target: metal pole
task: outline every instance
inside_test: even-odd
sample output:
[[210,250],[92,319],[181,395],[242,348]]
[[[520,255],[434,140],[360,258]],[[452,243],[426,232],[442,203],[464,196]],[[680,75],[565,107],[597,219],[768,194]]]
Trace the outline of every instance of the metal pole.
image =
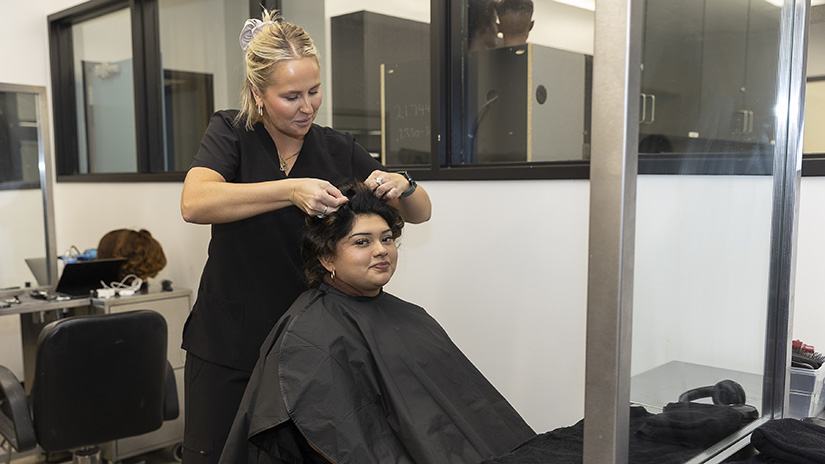
[[774,153],[774,182],[771,242],[771,265],[770,269],[765,371],[763,389],[763,415],[772,418],[782,418],[787,410],[789,398],[790,352],[795,274],[797,229],[802,159],[802,132],[804,118],[810,0],[786,0],[782,8],[777,85],[776,143]]
[[640,80],[643,2],[639,0],[597,0],[595,12],[595,46],[593,72],[592,153],[590,169],[590,217],[584,437],[583,464],[627,463],[628,457],[631,338],[633,275]]

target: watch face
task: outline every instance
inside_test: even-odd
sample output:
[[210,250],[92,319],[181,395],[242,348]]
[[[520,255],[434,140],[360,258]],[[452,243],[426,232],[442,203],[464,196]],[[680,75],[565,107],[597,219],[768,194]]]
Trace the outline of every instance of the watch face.
[[409,183],[410,187],[407,191],[402,193],[400,197],[404,198],[412,194],[416,190],[417,184],[412,178],[407,171],[397,171],[397,173],[403,175]]

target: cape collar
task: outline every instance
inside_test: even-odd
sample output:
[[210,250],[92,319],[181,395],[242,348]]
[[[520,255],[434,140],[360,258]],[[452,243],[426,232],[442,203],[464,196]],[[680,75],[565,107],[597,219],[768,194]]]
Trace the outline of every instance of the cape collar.
[[344,294],[353,297],[358,297],[373,298],[369,296],[364,294],[358,290],[346,283],[341,281],[340,279],[334,280],[329,275],[325,275],[323,281],[327,284],[331,286],[339,291]]

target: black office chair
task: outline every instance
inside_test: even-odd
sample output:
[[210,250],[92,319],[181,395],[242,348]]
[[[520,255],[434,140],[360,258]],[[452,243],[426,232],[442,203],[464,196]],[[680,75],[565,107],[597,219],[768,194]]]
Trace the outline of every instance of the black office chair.
[[[0,435],[15,451],[26,451],[38,445],[46,452],[73,451],[73,462],[93,463],[99,461],[98,445],[114,440],[147,433],[160,428],[164,421],[178,417],[178,400],[173,371],[167,360],[167,325],[162,315],[148,309],[122,313],[72,317],[52,322],[45,327],[39,336],[31,395],[28,401],[18,380],[7,368],[0,366]],[[12,455],[8,449],[7,463]]]

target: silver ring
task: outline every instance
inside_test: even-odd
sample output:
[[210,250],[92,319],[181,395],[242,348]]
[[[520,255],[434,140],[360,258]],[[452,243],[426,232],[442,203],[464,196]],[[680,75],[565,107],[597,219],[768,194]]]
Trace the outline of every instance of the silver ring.
[[375,180],[376,184],[380,186],[383,182],[383,178],[381,177],[376,177]]
[[320,214],[316,215],[317,218],[324,218],[328,210],[328,206],[325,205],[323,212]]

